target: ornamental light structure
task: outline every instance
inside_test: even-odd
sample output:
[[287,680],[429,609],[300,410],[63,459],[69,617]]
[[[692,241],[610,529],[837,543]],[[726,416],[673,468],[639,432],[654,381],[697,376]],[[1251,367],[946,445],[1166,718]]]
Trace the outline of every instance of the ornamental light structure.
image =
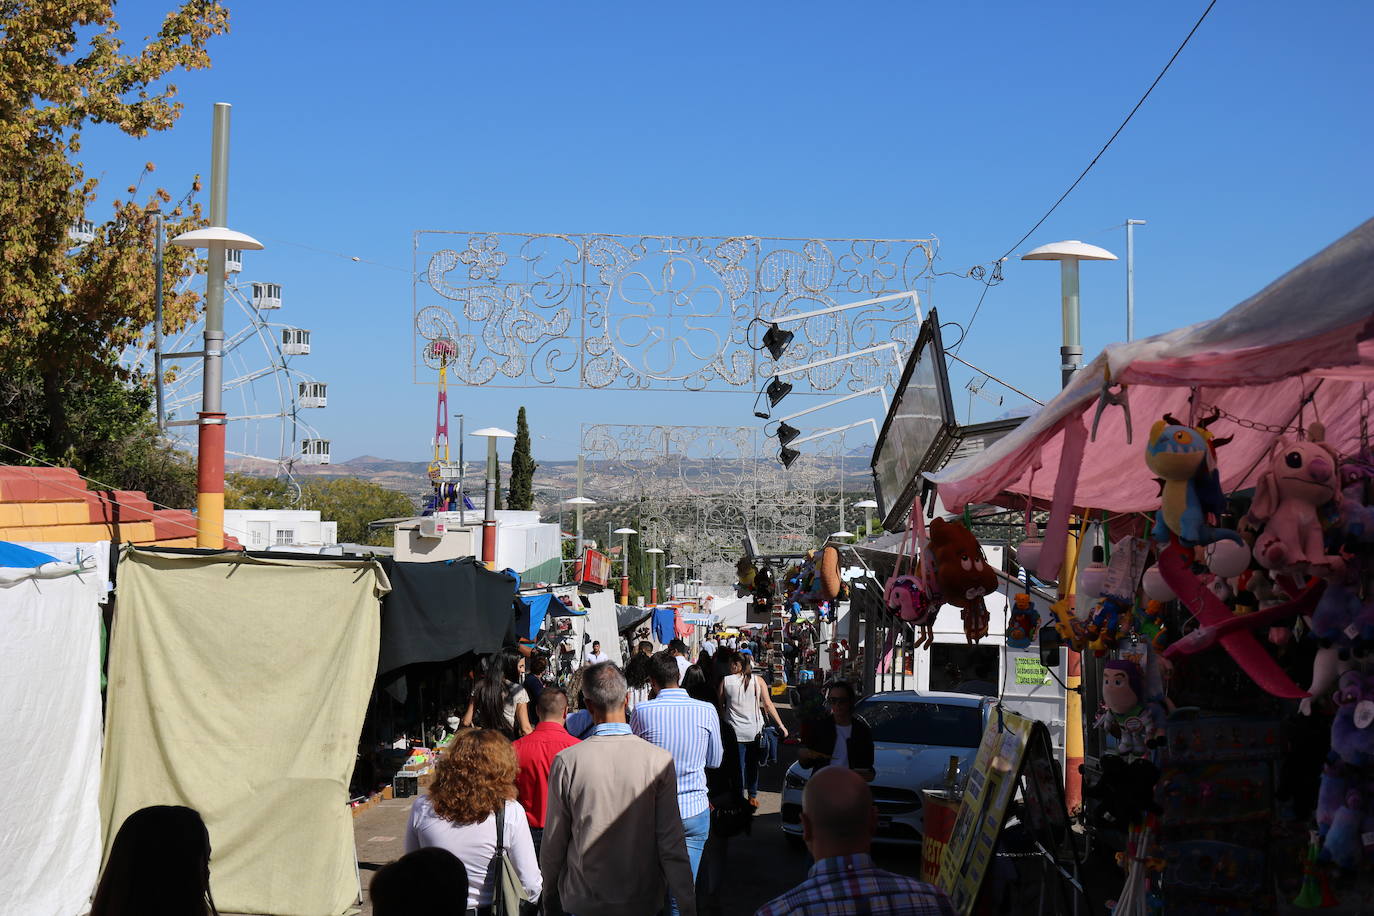
[[488,427],[476,431],[471,435],[487,439],[487,454],[482,546],[482,562],[491,570],[496,570],[496,544],[497,536],[495,515],[497,462],[497,440],[504,438],[515,439],[515,434],[497,427]]
[[651,556],[651,602],[657,606],[658,600],[657,571],[657,556],[665,553],[662,549],[655,547],[650,547],[643,552]]
[[[171,240],[171,244],[181,247],[207,249],[208,266],[203,352],[171,355],[174,356],[201,356],[203,360],[203,391],[202,408],[198,415],[197,482],[197,547],[223,549],[225,434],[226,415],[222,408],[224,333],[224,290],[227,250],[261,250],[264,246],[251,236],[226,228],[230,122],[230,104],[221,102],[214,105],[211,165],[210,226],[181,234]],[[160,360],[156,368],[161,378]]]
[[628,540],[629,536],[639,533],[634,529],[629,527],[618,528],[612,533],[622,535],[622,569],[620,595],[622,605],[629,605],[629,561]]

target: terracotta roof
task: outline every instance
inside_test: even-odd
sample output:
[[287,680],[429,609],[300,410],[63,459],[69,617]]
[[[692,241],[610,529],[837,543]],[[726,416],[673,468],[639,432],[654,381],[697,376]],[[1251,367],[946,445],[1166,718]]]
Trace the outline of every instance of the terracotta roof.
[[[72,468],[0,466],[0,540],[39,542],[91,542],[109,540],[145,545],[192,547],[196,545],[196,519],[192,511],[157,508],[142,491],[89,489],[86,481]],[[236,539],[226,535],[225,548],[243,549]]]

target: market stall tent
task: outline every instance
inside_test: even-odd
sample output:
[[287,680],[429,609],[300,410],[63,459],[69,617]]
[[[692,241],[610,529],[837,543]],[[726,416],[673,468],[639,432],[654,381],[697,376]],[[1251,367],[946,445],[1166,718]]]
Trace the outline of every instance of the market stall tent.
[[[988,450],[928,474],[948,510],[957,512],[977,502],[1022,507],[1030,497],[1043,507],[1062,494],[1060,510],[1152,511],[1159,506],[1158,488],[1143,459],[1150,426],[1167,412],[1186,421],[1221,410],[1210,431],[1221,437],[1240,433],[1218,455],[1221,483],[1226,493],[1253,486],[1281,430],[1295,430],[1315,420],[1325,425],[1327,441],[1343,452],[1358,445],[1374,381],[1374,220],[1369,221],[1216,319],[1149,338],[1109,346],[1052,401]],[[1104,383],[1125,385],[1130,412],[1109,404],[1100,411],[1095,440],[1091,431]]]

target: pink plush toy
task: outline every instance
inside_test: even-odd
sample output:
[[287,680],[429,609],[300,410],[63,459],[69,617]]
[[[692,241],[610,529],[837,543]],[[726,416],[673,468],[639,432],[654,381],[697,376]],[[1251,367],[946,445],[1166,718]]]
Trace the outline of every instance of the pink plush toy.
[[1275,445],[1267,468],[1258,481],[1250,515],[1265,526],[1255,543],[1254,556],[1265,569],[1334,576],[1344,570],[1344,562],[1339,556],[1327,555],[1318,509],[1341,496],[1337,457],[1332,449],[1322,441],[1324,429],[1316,422],[1309,427],[1306,441],[1284,437]]

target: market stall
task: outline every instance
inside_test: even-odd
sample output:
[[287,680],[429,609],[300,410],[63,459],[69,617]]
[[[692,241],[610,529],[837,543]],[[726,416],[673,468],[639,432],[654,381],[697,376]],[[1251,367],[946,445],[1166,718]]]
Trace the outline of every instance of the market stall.
[[986,504],[1049,514],[1046,530],[1020,547],[1024,565],[1071,597],[1056,604],[1047,637],[1084,652],[1083,729],[1089,735],[1085,814],[1091,829],[1126,852],[1127,876],[1116,913],[1136,914],[1158,904],[1167,912],[1273,912],[1330,901],[1330,887],[1356,900],[1367,890],[1374,784],[1374,703],[1365,698],[1366,649],[1374,644],[1374,617],[1366,600],[1374,570],[1374,463],[1370,440],[1370,383],[1374,381],[1374,227],[1371,220],[1219,318],[1163,335],[1109,347],[1044,408],[986,451],[928,476],[949,511]]

